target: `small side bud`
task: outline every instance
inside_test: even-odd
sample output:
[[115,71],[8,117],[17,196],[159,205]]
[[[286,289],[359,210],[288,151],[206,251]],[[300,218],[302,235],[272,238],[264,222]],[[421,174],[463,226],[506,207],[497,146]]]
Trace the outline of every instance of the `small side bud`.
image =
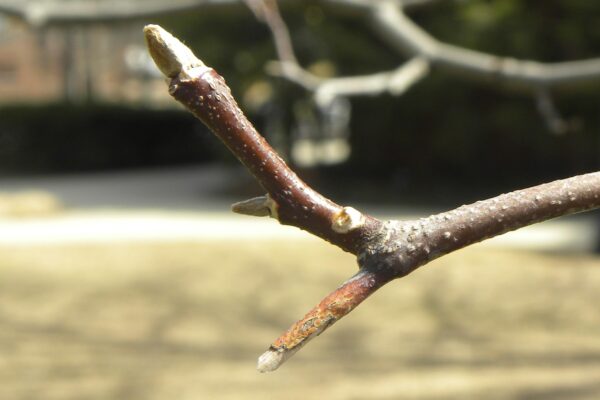
[[262,217],[263,216],[270,216],[277,219],[277,204],[273,201],[269,195],[266,195],[253,198],[243,201],[235,203],[231,206],[232,211],[239,214]]
[[345,207],[334,216],[332,223],[332,228],[335,232],[344,234],[349,232],[363,225],[365,220],[364,215],[357,210],[351,207]]

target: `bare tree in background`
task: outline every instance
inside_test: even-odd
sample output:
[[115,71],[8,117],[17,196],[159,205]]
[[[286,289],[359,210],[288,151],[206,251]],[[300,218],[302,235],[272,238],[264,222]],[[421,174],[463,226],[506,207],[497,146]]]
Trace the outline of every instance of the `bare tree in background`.
[[[258,360],[258,369],[262,372],[275,370],[310,340],[323,332],[386,283],[404,276],[434,259],[474,243],[538,222],[600,207],[600,172],[582,175],[505,194],[446,212],[411,221],[382,221],[348,206],[341,206],[326,198],[301,181],[255,129],[239,108],[223,78],[197,58],[178,40],[154,24],[145,29],[149,50],[159,68],[168,79],[170,94],[207,125],[251,172],[266,191],[267,195],[234,204],[232,211],[253,216],[270,216],[281,223],[305,230],[355,255],[360,270],[325,298],[274,342]],[[550,96],[552,90],[564,86],[583,85],[600,80],[600,59],[555,63],[544,63],[500,57],[446,44],[434,38],[406,16],[405,9],[432,3],[434,0],[322,0],[325,4],[356,12],[363,16],[392,48],[409,59],[395,69],[363,76],[323,78],[314,75],[300,65],[294,53],[288,30],[274,0],[246,0],[247,4],[259,20],[268,25],[272,32],[279,59],[268,67],[270,72],[298,84],[314,95],[316,104],[325,110],[346,97],[387,93],[400,95],[427,75],[431,68],[453,71],[466,79],[474,79],[501,86],[511,86],[530,93],[538,99],[539,109],[551,129],[560,132],[565,127]],[[47,2],[47,9],[28,10],[17,2],[0,1],[0,10],[35,21],[104,18],[130,18],[205,6],[238,3],[233,0],[180,0],[169,3],[151,2],[139,8],[97,6],[94,11],[84,6],[89,3],[79,0],[73,2],[73,9],[51,6],[59,3]]]

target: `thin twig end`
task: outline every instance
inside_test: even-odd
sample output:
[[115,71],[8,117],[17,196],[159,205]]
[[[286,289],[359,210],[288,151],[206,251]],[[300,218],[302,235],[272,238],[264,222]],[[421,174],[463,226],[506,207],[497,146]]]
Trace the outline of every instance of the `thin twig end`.
[[257,365],[257,370],[262,373],[272,372],[276,370],[286,359],[284,351],[274,349],[270,348],[258,358]]
[[158,68],[167,78],[174,78],[183,72],[188,71],[196,67],[204,67],[202,61],[197,58],[187,46],[164,29],[158,25],[148,25],[144,27],[144,33],[148,49],[151,56]]

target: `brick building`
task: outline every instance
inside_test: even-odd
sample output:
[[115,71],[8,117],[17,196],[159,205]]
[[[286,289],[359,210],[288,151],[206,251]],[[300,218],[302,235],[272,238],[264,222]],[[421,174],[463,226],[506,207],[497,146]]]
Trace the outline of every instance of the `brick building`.
[[0,104],[56,102],[60,101],[81,102],[92,101],[163,107],[169,107],[171,103],[162,79],[155,69],[146,53],[142,33],[142,22],[121,22],[117,23],[99,22],[80,24],[56,24],[35,28],[18,18],[0,14]]

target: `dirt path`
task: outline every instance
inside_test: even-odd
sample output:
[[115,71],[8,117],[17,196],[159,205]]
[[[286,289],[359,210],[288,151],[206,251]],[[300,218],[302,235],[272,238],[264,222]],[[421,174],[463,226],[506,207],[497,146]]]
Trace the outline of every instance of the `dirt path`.
[[551,399],[600,399],[600,260],[594,257],[549,255],[489,249],[469,250],[445,257],[398,282],[389,285],[344,320],[306,347],[276,373],[262,376],[254,370],[256,358],[278,334],[355,269],[352,257],[324,244],[307,241],[217,241],[143,244],[110,243],[87,245],[0,246],[0,398],[8,400],[126,399],[130,400],[197,399],[352,399]]

